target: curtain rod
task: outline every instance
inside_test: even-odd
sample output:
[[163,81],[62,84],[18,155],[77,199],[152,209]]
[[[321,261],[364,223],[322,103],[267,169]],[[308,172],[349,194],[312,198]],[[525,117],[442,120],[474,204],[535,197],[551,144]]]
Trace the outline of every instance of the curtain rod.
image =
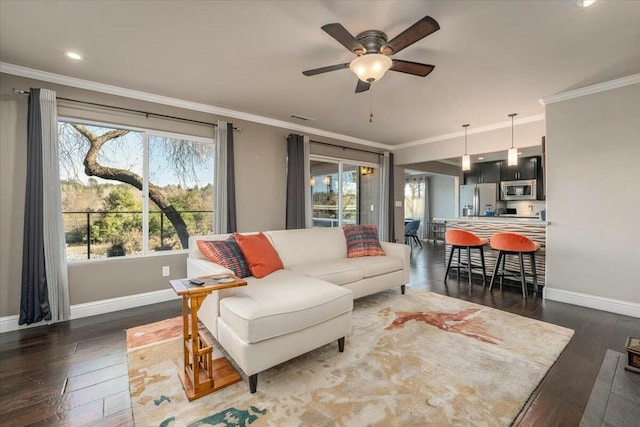
[[356,148],[346,147],[335,144],[328,143],[319,141],[310,140],[309,142],[311,143],[318,144],[340,148],[344,150],[350,150],[357,151],[374,154],[381,156],[384,154],[382,153],[368,150]]
[[[133,109],[85,101],[61,97],[56,97],[56,99],[66,101],[112,109],[135,113],[139,114],[143,114],[148,118],[151,116],[156,117],[180,121],[204,125],[218,127],[217,123],[212,123],[179,117]],[[15,95],[24,94],[30,95],[30,92],[17,88],[13,88],[13,92]],[[242,132],[242,128],[234,126],[232,129],[238,132]]]

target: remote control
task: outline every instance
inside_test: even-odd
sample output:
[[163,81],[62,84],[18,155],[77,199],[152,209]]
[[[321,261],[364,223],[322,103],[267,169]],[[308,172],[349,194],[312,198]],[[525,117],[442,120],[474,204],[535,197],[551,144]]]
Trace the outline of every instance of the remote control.
[[205,282],[204,280],[196,279],[189,279],[189,282],[193,285],[200,286],[204,284]]

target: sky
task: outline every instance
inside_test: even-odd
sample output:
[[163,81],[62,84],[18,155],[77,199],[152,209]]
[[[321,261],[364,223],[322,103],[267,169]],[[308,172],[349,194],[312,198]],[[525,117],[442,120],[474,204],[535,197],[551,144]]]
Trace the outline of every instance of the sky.
[[[167,153],[167,146],[179,140],[156,135],[151,132],[147,132],[149,140],[149,172],[150,182],[157,186],[162,187],[171,184],[179,184],[190,189],[196,186],[203,187],[214,182],[214,144],[208,144],[200,142],[192,142],[200,147],[206,147],[206,163],[193,168],[194,174],[183,179],[176,175],[173,161]],[[125,135],[116,139],[108,141],[102,148],[98,159],[99,163],[105,166],[122,168],[142,176],[143,164],[143,148],[144,132],[131,131]],[[76,130],[66,126],[67,132],[60,132],[60,140],[61,154],[63,151],[69,155],[61,155],[60,170],[61,180],[74,179],[87,185],[90,177],[86,175],[84,171],[83,160],[89,146],[85,138],[79,135]],[[88,129],[99,135],[107,132],[110,128],[85,125]],[[96,177],[92,177],[100,183],[114,182]]]

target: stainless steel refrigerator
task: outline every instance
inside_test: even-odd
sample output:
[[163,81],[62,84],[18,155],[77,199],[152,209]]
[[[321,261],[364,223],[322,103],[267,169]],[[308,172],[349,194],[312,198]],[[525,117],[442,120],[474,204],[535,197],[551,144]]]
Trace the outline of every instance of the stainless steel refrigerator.
[[482,184],[477,184],[461,185],[459,195],[460,193],[460,216],[484,216],[484,212],[487,210],[495,211],[497,198],[497,184],[493,183],[484,183]]

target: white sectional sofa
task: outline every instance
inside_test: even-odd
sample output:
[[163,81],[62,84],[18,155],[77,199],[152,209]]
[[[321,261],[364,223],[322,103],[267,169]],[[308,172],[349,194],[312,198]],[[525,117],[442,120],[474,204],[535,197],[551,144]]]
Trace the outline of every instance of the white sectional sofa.
[[[260,279],[251,276],[246,278],[248,286],[215,292],[208,296],[197,313],[200,320],[249,378],[251,393],[257,390],[257,373],[338,339],[340,352],[344,350],[344,337],[350,334],[353,299],[399,286],[404,294],[404,285],[409,282],[409,247],[403,244],[380,242],[386,256],[368,256],[348,259],[346,239],[342,228],[311,228],[313,229],[269,231],[264,233],[278,253],[284,267]],[[196,242],[200,240],[226,240],[230,234],[190,237],[187,273],[189,278],[231,272],[225,268],[206,259],[200,252]]]

